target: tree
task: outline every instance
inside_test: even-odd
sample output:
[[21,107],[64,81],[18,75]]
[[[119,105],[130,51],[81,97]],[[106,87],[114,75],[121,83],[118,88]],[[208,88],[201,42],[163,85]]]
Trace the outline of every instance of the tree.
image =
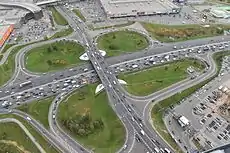
[[55,46],[52,48],[56,51],[57,51],[57,47]]
[[168,70],[168,66],[166,66],[163,68],[167,71]]
[[117,48],[115,45],[111,44],[109,45],[109,49],[114,50],[118,49]]
[[52,65],[52,61],[51,60],[47,60],[47,63],[49,66]]
[[48,47],[47,50],[48,53],[51,53],[52,51],[51,47]]
[[84,129],[80,129],[79,128],[78,133],[80,136],[85,136],[86,132]]
[[5,132],[4,131],[1,137],[2,141],[3,140],[7,139],[7,133]]
[[115,33],[114,35],[113,33],[112,39],[116,39]]

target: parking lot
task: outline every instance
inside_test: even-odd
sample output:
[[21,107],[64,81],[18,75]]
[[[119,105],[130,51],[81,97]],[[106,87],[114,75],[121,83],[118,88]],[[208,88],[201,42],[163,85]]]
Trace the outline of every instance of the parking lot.
[[26,42],[36,41],[44,39],[44,37],[51,35],[55,33],[54,29],[52,27],[51,23],[50,18],[47,11],[43,11],[44,17],[38,21],[37,21],[33,19],[29,20],[27,23],[22,25],[23,26],[19,28],[21,29],[16,29],[12,34],[9,40],[11,42],[21,42],[28,43]]
[[[229,116],[224,117],[223,113],[223,106],[227,101],[228,103],[229,89],[230,84],[229,79],[229,63],[230,65],[229,57],[225,57],[223,61],[219,76],[204,86],[199,90],[187,98],[182,101],[181,104],[172,109],[165,118],[165,122],[168,127],[170,133],[179,145],[185,146],[186,150],[195,149],[195,145],[193,142],[199,143],[199,149],[204,150],[219,146],[224,144],[229,143],[230,137],[230,126],[229,122],[225,117],[229,118]],[[182,128],[178,123],[174,116],[185,116],[189,121],[189,125]]]

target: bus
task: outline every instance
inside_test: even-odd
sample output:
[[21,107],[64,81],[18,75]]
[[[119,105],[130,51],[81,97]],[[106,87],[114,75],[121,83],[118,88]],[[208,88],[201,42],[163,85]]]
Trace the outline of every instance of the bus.
[[21,88],[32,84],[32,82],[30,81],[26,81],[28,82],[24,82],[20,84],[20,86]]

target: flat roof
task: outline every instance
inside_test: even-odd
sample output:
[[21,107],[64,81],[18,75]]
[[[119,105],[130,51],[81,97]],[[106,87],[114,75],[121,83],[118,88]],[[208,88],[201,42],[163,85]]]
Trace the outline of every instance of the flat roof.
[[159,13],[171,12],[173,8],[174,9],[178,9],[179,7],[167,0],[101,0],[101,3],[104,8],[106,13],[108,14],[115,15],[135,14],[137,12],[141,12],[150,13],[154,12]]

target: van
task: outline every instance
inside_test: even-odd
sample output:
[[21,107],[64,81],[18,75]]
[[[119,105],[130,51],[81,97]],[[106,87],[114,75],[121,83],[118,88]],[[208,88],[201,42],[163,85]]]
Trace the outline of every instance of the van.
[[137,68],[139,66],[135,64],[136,65],[132,65],[132,68]]
[[165,148],[164,147],[164,151],[167,153],[170,153],[169,149]]
[[159,153],[161,151],[159,149],[155,147],[154,150],[156,153]]
[[145,132],[142,130],[139,132],[143,135],[145,135]]

